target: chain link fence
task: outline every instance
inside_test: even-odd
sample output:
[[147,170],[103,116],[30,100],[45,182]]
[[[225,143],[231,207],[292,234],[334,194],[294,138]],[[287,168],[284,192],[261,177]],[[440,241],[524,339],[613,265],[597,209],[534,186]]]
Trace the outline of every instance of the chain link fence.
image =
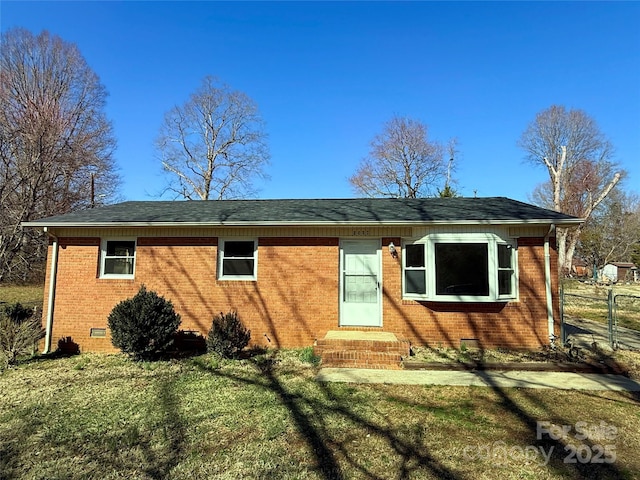
[[620,327],[634,330],[640,332],[640,296],[625,294],[616,294],[614,297],[614,307],[613,312],[615,324]]
[[561,338],[564,344],[570,337],[589,344],[594,342],[607,343],[613,348],[640,349],[640,296],[628,294],[618,294],[613,289],[595,287],[593,294],[571,293],[561,290],[561,315],[562,319]]

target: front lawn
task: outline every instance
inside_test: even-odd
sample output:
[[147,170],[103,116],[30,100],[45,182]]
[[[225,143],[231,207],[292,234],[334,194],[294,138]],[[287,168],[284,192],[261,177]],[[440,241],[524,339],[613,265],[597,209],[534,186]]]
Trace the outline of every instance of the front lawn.
[[640,474],[640,397],[632,393],[485,388],[336,384],[320,384],[314,380],[316,368],[299,360],[300,352],[284,351],[238,361],[221,361],[209,355],[175,361],[135,363],[123,356],[87,354],[69,358],[37,359],[0,373],[0,478],[5,479],[305,479],[407,479],[450,478],[454,479],[637,478]]

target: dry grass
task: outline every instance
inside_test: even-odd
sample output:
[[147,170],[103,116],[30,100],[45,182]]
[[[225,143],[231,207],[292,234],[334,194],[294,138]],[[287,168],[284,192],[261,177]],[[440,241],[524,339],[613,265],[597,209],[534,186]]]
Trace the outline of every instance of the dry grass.
[[443,347],[438,348],[422,347],[412,347],[412,355],[410,359],[427,362],[449,363],[462,362],[503,363],[538,362],[551,362],[564,361],[568,358],[560,347],[557,351],[552,351],[548,349],[542,349],[533,351],[527,350],[491,349],[483,350],[475,348],[471,349],[467,349],[463,348],[459,349]]
[[0,304],[5,303],[22,303],[23,305],[31,307],[36,306],[41,307],[43,303],[44,290],[42,285],[8,285],[0,284]]
[[596,348],[582,348],[578,357],[571,356],[568,349],[559,346],[553,350],[547,348],[536,350],[524,350],[490,349],[485,350],[473,349],[434,348],[422,347],[412,347],[411,361],[430,363],[465,363],[490,364],[494,363],[501,364],[506,363],[510,364],[519,363],[562,363],[587,362],[595,365],[605,363],[612,365],[618,365],[620,370],[628,373],[629,377],[640,380],[640,352],[624,350],[611,351],[610,349],[604,350]]
[[640,296],[640,283],[619,283],[611,285],[599,283],[595,283],[588,281],[580,281],[573,279],[563,279],[562,284],[565,292],[600,297],[606,297],[608,291],[612,289],[616,294],[635,295]]
[[[119,355],[93,355],[32,361],[0,373],[0,479],[240,479],[248,478],[319,479],[405,479],[637,478],[640,473],[640,399],[632,393],[488,388],[334,384],[320,384],[315,381],[315,368],[300,361],[301,352],[283,351],[240,361],[222,361],[208,355],[177,361],[134,363]],[[573,426],[582,420],[589,427],[608,425],[617,427],[616,438],[580,440],[572,430],[564,439],[537,438],[536,421]],[[616,458],[614,463],[565,463],[570,442],[582,447],[581,453],[596,451],[598,444],[612,445]],[[540,449],[552,452],[549,465],[545,465]]]

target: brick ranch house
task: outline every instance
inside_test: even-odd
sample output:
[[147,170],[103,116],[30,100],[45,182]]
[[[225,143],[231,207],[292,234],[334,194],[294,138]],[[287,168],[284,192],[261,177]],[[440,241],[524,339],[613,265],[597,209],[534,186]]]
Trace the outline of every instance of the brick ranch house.
[[45,352],[56,347],[51,343],[70,338],[83,351],[113,351],[106,319],[115,304],[134,295],[143,284],[171,301],[182,318],[181,329],[208,333],[214,314],[235,310],[252,333],[252,344],[274,347],[304,347],[322,339],[330,332],[385,332],[416,345],[460,347],[461,342],[473,342],[482,347],[536,348],[549,343],[551,335],[559,335],[557,259],[554,227],[577,225],[580,219],[506,198],[234,200],[226,201],[126,202],[25,223],[29,227],[44,228],[50,236],[43,321],[46,327]]

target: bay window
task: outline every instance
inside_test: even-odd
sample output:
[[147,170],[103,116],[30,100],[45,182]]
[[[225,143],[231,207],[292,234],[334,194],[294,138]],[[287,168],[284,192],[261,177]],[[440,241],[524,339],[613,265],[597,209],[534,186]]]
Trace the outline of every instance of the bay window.
[[432,234],[422,239],[404,242],[402,253],[403,279],[403,298],[433,301],[453,301],[490,302],[511,300],[517,298],[516,259],[516,250],[512,244],[493,234]]

